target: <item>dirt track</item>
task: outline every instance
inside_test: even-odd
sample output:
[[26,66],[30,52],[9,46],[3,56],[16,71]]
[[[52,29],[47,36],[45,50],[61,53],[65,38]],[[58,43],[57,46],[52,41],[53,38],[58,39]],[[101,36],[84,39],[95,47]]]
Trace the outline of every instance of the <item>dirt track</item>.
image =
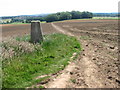
[[[43,32],[45,34],[60,32],[68,35],[77,37],[77,38],[80,42],[82,45],[83,50],[80,55],[75,62],[71,63],[60,75],[52,80],[47,84],[43,85],[46,87],[53,88],[55,87],[56,88],[62,87],[60,88],[120,88],[120,76],[119,72],[120,62],[118,58],[118,55],[120,51],[118,49],[118,24],[117,20],[80,20],[82,21],[77,20],[73,20],[71,21],[61,22],[49,24],[42,24]],[[17,28],[12,31],[11,31],[5,27],[3,27],[3,37],[7,37],[11,35],[11,36],[20,34],[19,35],[27,33],[27,34],[31,31],[29,30],[28,30],[29,25],[25,25],[27,26],[23,27],[28,29],[20,29]],[[19,28],[24,28],[21,26],[19,26]],[[9,28],[11,27],[9,26],[8,26]],[[22,34],[21,32],[22,30]]]

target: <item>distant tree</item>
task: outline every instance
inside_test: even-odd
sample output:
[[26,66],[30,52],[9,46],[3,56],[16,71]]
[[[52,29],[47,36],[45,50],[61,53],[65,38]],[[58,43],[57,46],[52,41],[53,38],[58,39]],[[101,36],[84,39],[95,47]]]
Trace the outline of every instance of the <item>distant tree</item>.
[[23,23],[25,23],[24,19],[22,22]]
[[30,19],[26,19],[25,23],[31,23],[32,20]]
[[72,18],[72,15],[68,12],[61,12],[59,16],[59,20],[68,20]]
[[120,13],[117,14],[119,15],[115,15],[118,17],[120,17]]
[[72,18],[72,15],[68,12],[62,12],[59,17],[59,20],[68,20]]
[[56,14],[58,17],[61,13],[62,12],[57,12]]
[[11,19],[11,22],[23,22],[23,20],[21,19],[13,19],[15,18]]
[[81,15],[82,13],[78,11],[73,11],[71,12],[72,18],[73,19],[78,19],[82,18]]
[[30,22],[34,20],[45,21],[45,18],[43,17],[27,17],[26,22],[27,23],[32,23]]
[[6,20],[6,24],[9,24],[11,22],[7,21]]
[[56,14],[52,14],[47,16],[46,17],[45,19],[47,23],[48,22],[58,21],[59,18],[58,17]]
[[86,11],[82,12],[81,16],[83,17],[81,18],[92,18],[93,16],[93,14],[89,12],[84,12]]
[[40,21],[45,21],[45,17],[40,17]]
[[12,18],[10,22],[11,23],[13,23]]

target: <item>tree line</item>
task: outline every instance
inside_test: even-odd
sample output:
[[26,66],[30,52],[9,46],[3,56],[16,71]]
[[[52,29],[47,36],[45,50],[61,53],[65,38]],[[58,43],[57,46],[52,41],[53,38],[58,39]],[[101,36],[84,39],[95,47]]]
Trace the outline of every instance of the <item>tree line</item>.
[[52,14],[50,14],[44,17],[30,18],[26,19],[26,23],[29,23],[33,20],[37,20],[49,22],[58,21],[66,20],[75,19],[79,19],[88,18],[92,18],[93,16],[94,15],[90,12],[86,11],[87,12],[83,11],[85,12],[76,11],[73,11],[69,12],[59,12]]
[[45,21],[47,22],[60,21],[64,20],[77,19],[90,18],[94,17],[92,16],[94,15],[90,12],[84,12],[76,11],[72,11],[70,12],[60,12],[53,14],[51,14],[45,17]]

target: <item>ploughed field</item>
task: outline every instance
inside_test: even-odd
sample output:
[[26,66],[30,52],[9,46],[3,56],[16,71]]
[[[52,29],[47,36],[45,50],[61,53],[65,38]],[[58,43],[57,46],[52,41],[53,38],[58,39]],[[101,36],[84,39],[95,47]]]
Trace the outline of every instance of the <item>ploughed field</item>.
[[[113,34],[118,33],[118,21],[116,20],[70,20],[68,21],[57,23],[57,25],[61,26],[66,29],[70,29],[68,30],[73,32],[74,30],[74,33],[79,34],[78,32],[81,32],[81,34],[83,33],[87,33],[91,32],[91,33],[95,35],[93,35],[94,37],[97,33],[98,36],[99,33],[103,33],[104,35],[103,39],[106,35],[110,34],[111,35],[115,35]],[[30,34],[30,24],[5,24],[7,25],[2,25],[2,35],[3,37],[12,36],[22,35],[26,34]],[[50,23],[42,23],[41,26],[42,24],[43,34],[45,34],[53,33],[57,32],[51,25]]]
[[55,24],[70,32],[77,36],[83,36],[83,37],[85,36],[95,38],[96,40],[99,39],[103,42],[109,42],[111,44],[115,44],[117,47],[118,41],[118,20],[83,20],[79,21],[73,20],[72,21],[68,21],[63,23],[57,23]]
[[[8,24],[6,25],[2,25],[2,33],[3,39],[7,37],[20,36],[22,36],[26,34],[30,34],[31,26],[30,24]],[[56,32],[56,31],[49,23],[47,24],[42,24],[43,32],[43,34],[48,34]]]
[[60,27],[62,28],[60,29],[66,30],[66,34],[68,32],[72,34],[77,37],[80,41],[82,45],[83,49],[83,54],[81,59],[81,57],[77,60],[80,60],[76,63],[77,67],[73,72],[72,76],[71,77],[75,82],[71,84],[71,83],[67,86],[72,87],[92,87],[100,87],[98,88],[105,87],[120,87],[120,79],[119,81],[120,76],[119,73],[120,61],[118,57],[119,52],[120,52],[118,48],[118,20],[77,20],[71,20],[73,21],[68,21],[64,22],[54,23],[56,25]]
[[[75,63],[76,65],[75,69],[71,72],[71,81],[73,82],[68,82],[66,86],[69,87],[74,88],[91,88],[96,87],[100,88],[103,87],[103,88],[107,87],[111,88],[120,87],[120,77],[119,73],[120,61],[118,57],[118,55],[120,52],[118,48],[118,20],[70,20],[66,21],[56,22],[52,24],[51,23],[47,23],[41,24],[42,26],[43,34],[48,34],[61,32],[60,33],[66,32],[63,34],[71,34],[78,38],[78,39],[82,45],[83,50],[81,53],[81,54]],[[30,24],[22,24],[20,25],[3,25],[3,31],[2,29],[3,38],[11,37],[14,36],[20,36],[26,34],[30,34]],[[53,24],[60,29],[62,30],[57,30],[57,28],[53,27]],[[51,87],[53,86],[48,86]]]

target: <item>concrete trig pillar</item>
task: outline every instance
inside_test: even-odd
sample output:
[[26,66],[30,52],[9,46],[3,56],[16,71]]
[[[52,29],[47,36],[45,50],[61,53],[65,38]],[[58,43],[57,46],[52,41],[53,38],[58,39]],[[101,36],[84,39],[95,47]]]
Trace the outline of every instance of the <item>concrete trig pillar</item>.
[[41,26],[40,21],[32,21],[31,24],[31,42],[34,43],[38,43],[43,41],[42,31],[41,28],[42,30]]

